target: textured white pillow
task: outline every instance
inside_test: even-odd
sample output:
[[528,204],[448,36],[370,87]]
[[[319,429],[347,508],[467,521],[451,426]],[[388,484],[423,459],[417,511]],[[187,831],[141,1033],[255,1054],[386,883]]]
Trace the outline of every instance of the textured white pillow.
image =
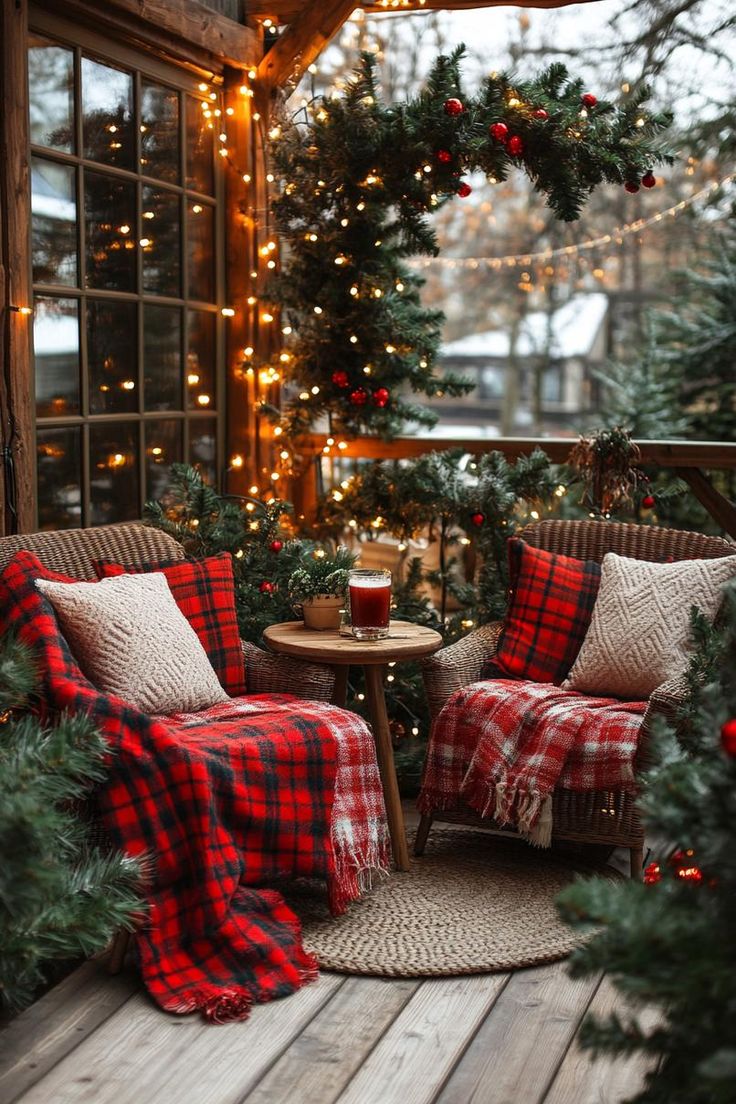
[[585,693],[613,696],[629,700],[645,700],[662,683],[683,673],[688,663],[691,608],[696,605],[711,621],[717,615],[725,582],[736,574],[736,556],[665,563],[655,563],[626,558],[610,552],[603,559],[601,581],[590,625],[576,660],[562,687]]
[[35,585],[52,603],[65,637],[85,673],[99,690],[116,695],[145,713],[193,712],[228,699],[195,632],[178,607],[163,573],[128,574],[102,580],[96,583],[59,583],[38,579]]

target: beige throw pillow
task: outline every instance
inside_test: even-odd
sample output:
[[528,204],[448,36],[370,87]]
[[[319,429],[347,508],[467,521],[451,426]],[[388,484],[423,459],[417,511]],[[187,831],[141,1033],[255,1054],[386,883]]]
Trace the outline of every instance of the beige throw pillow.
[[221,686],[197,635],[176,604],[164,574],[114,576],[96,583],[59,583],[38,579],[35,585],[52,603],[65,637],[84,672],[99,690],[116,695],[145,713],[192,712],[230,699]]
[[562,687],[580,692],[633,700],[646,700],[660,684],[683,673],[688,665],[691,608],[696,605],[711,621],[716,617],[725,582],[736,574],[736,556],[669,563],[655,563],[631,559],[610,552],[603,558],[601,582],[590,625],[576,660]]

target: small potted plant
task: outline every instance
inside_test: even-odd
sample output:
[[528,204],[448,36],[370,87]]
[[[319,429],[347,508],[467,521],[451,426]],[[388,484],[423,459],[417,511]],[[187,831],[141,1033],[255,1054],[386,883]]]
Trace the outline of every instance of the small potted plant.
[[320,550],[304,558],[299,568],[292,573],[288,585],[289,598],[294,605],[301,608],[305,626],[316,630],[338,629],[340,625],[340,612],[346,601],[349,569],[354,566],[357,557],[346,548],[339,547],[333,559]]

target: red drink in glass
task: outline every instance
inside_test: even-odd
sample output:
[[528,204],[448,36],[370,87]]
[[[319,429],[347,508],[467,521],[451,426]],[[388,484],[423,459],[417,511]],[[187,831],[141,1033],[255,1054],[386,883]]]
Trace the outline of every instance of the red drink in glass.
[[374,640],[386,638],[389,633],[391,590],[391,572],[384,570],[374,570],[352,569],[349,575],[349,588],[351,619],[353,635],[358,639],[367,640]]

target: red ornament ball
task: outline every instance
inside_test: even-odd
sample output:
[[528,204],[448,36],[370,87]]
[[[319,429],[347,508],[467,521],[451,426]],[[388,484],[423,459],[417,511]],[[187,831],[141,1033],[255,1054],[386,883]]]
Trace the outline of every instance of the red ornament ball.
[[644,884],[651,885],[660,882],[662,877],[660,865],[656,862],[651,862],[644,868],[643,878]]
[[685,866],[693,866],[692,861],[694,857],[694,852],[691,848],[686,850],[677,848],[670,856],[668,861],[671,866],[676,869]]
[[457,195],[461,198],[465,198],[472,193],[472,187],[466,182],[461,182],[458,186],[457,191]]
[[355,406],[364,406],[368,400],[368,391],[361,387],[352,391],[350,395],[350,403]]
[[265,580],[260,583],[259,588],[259,592],[266,594],[272,594],[275,588],[273,583],[267,580]]
[[451,163],[452,159],[452,155],[450,151],[443,149],[437,151],[436,157],[438,161],[442,164],[447,164]]
[[346,388],[349,384],[349,378],[347,372],[343,370],[337,370],[332,373],[331,379],[334,385],[341,388]]
[[278,539],[274,539],[269,546],[271,552],[275,553],[279,553],[283,548],[283,542]]
[[679,867],[676,872],[677,876],[680,880],[694,884],[700,884],[703,880],[703,873],[697,866],[691,865]]
[[508,153],[512,156],[519,157],[523,152],[523,140],[517,135],[510,136],[506,142],[506,148]]
[[388,405],[390,398],[390,393],[388,389],[384,387],[382,387],[375,390],[372,395],[372,402],[376,407],[383,408]]
[[533,113],[533,117],[537,119],[542,121],[546,121],[549,117],[548,112],[542,108],[538,108]]
[[490,135],[497,141],[504,141],[508,135],[508,126],[502,122],[497,122],[490,125],[489,130]]
[[587,108],[593,108],[597,105],[598,101],[595,95],[590,93],[586,93],[581,97],[583,105]]
[[646,188],[654,188],[657,182],[656,178],[651,171],[647,171],[641,179],[641,184]]
[[654,496],[650,494],[643,496],[641,502],[642,508],[649,509],[653,508],[656,504],[656,500]]
[[724,751],[729,757],[736,758],[736,719],[732,719],[724,723],[721,729],[721,744]]
[[626,191],[631,194],[635,194],[640,191],[639,184],[635,181],[626,181],[624,185]]
[[464,105],[458,98],[450,98],[444,102],[444,110],[446,114],[453,117],[458,116],[464,111]]
[[472,524],[476,527],[480,527],[484,524],[485,520],[485,515],[481,512],[477,511],[471,515],[471,520]]

